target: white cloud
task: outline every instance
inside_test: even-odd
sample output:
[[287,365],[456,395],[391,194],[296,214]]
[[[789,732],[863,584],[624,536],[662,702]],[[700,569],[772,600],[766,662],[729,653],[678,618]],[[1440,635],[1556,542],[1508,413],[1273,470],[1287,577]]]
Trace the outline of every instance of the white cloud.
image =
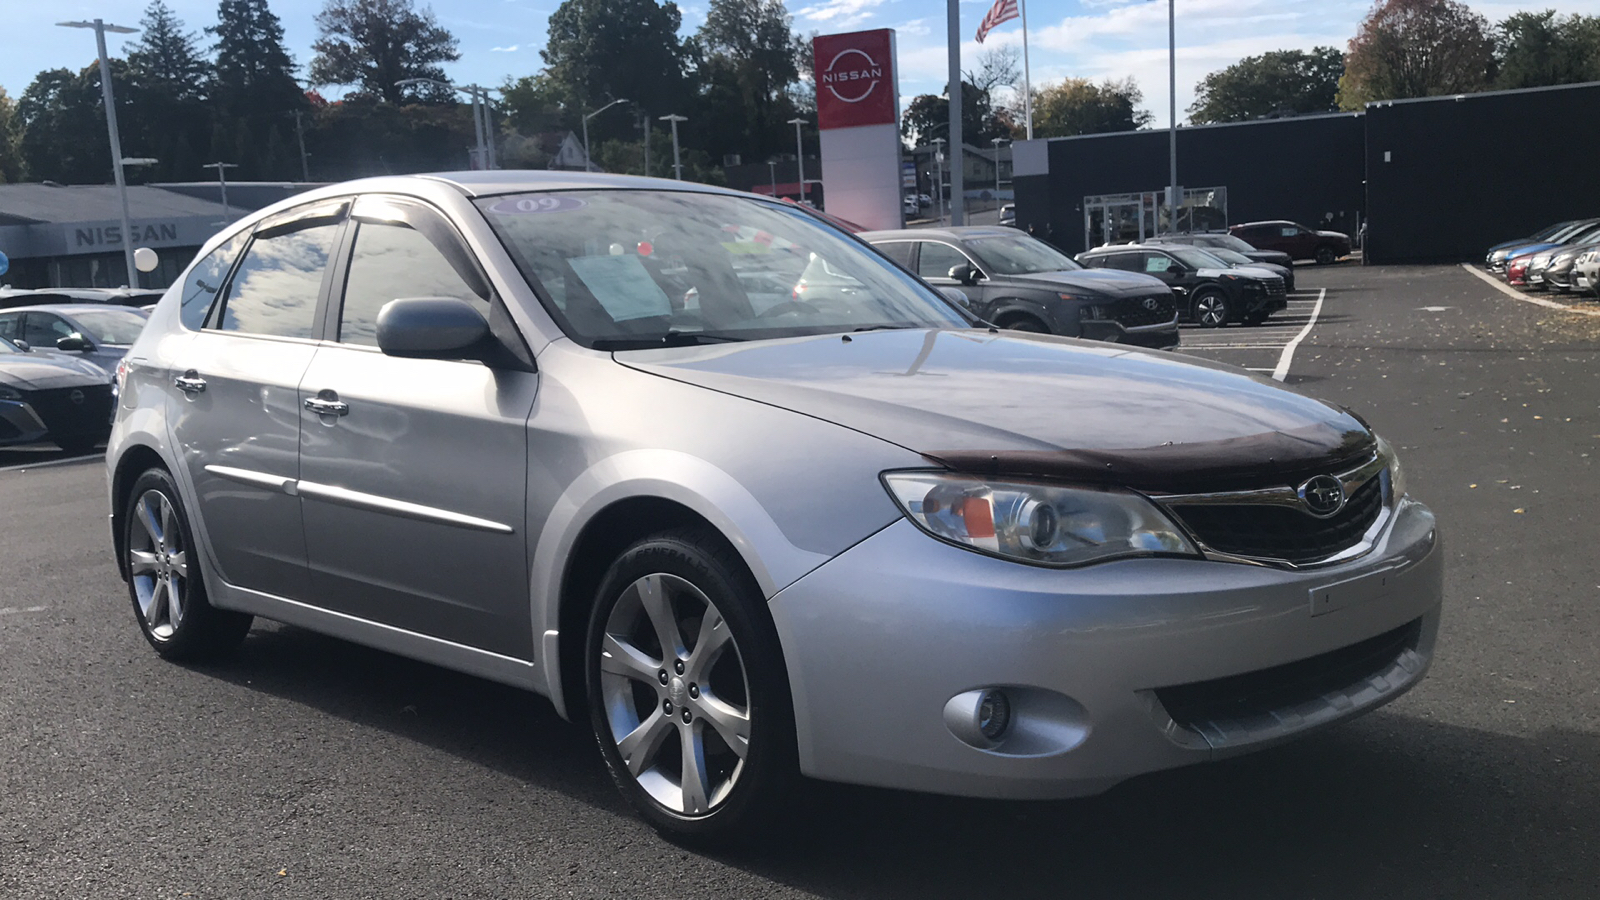
[[500,47],[491,47],[490,52],[515,52],[519,50],[520,45],[516,44]]
[[801,8],[794,13],[795,17],[819,24],[842,28],[846,28],[865,23],[872,16],[872,10],[883,4],[886,0],[823,0],[823,2]]

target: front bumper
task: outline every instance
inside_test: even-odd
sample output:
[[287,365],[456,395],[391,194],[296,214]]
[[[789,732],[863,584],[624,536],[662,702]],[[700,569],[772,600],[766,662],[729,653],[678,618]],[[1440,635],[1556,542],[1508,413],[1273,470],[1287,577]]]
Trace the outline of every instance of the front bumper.
[[1085,338],[1158,349],[1167,349],[1178,346],[1180,340],[1179,317],[1175,313],[1170,321],[1151,325],[1137,326],[1127,326],[1113,320],[1083,320],[1081,324],[1081,335]]
[[30,405],[22,401],[14,401],[0,400],[0,446],[33,443],[44,439],[48,431],[47,427]]
[[[1418,683],[1431,660],[1442,604],[1442,560],[1431,512],[1405,499],[1371,553],[1345,564],[1297,570],[1186,559],[1127,560],[1068,570],[1043,569],[986,557],[936,541],[901,519],[778,593],[769,604],[783,644],[794,699],[802,771],[816,778],[939,793],[1002,798],[1057,798],[1094,794],[1135,775],[1254,750],[1374,709]],[[1180,724],[1168,713],[1157,691],[1239,676],[1341,651],[1404,629],[1409,643],[1391,659],[1345,684],[1234,720],[1225,716]],[[985,750],[957,738],[944,714],[953,697],[996,686],[1012,696],[1015,740]]]

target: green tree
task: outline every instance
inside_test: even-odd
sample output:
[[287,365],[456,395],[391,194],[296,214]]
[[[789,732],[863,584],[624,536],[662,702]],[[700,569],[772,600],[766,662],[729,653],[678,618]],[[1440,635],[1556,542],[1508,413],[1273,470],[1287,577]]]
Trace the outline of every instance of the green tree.
[[1339,108],[1360,111],[1368,102],[1475,92],[1487,88],[1494,59],[1487,20],[1456,0],[1379,0],[1349,43],[1338,93]]
[[280,21],[271,11],[266,0],[220,0],[217,25],[205,30],[217,39],[213,93],[226,116],[282,114],[305,106],[304,93],[295,78],[295,64],[283,44],[284,33]]
[[161,0],[153,0],[142,18],[139,39],[128,46],[127,62],[135,88],[143,97],[157,96],[177,102],[198,101],[204,98],[211,74],[210,67],[198,48],[196,35],[186,31],[183,24]]
[[[38,74],[17,103],[16,117],[20,122],[19,151],[26,180],[48,180],[64,183],[107,183],[112,180],[111,161],[102,101],[99,64],[91,64],[76,74],[64,68],[43,71]],[[122,59],[111,59],[110,64],[120,120],[126,122],[132,119],[127,65]]]
[[[1008,115],[994,107],[988,92],[964,80],[962,91],[962,126],[964,143],[974,146],[986,146],[993,137],[1011,137],[1013,129]],[[901,129],[903,139],[909,143],[921,144],[937,137],[948,138],[949,114],[949,100],[947,94],[915,96],[907,105],[902,114]]]
[[1494,29],[1498,69],[1495,86],[1502,89],[1526,88],[1600,80],[1600,17],[1578,15],[1558,16],[1553,9],[1540,12],[1518,12],[1505,19]]
[[1316,47],[1309,51],[1281,50],[1245,58],[1230,66],[1207,75],[1196,87],[1196,99],[1188,109],[1190,121],[1196,124],[1243,121],[1273,116],[1332,112],[1338,109],[1335,100],[1344,66],[1343,54],[1334,47]]
[[1,86],[0,89],[0,183],[12,183],[22,180],[22,163],[18,145],[20,120],[16,111],[16,104]]
[[[564,0],[549,19],[547,44],[541,55],[547,67],[545,75],[557,93],[579,108],[573,112],[596,109],[614,98],[625,98],[653,114],[686,113],[690,97],[685,87],[685,50],[678,36],[682,15],[675,3],[655,0]],[[600,135],[620,138],[632,127],[626,116],[610,116],[590,122],[596,146]]]
[[1040,138],[1131,131],[1146,127],[1154,117],[1151,113],[1138,107],[1143,101],[1142,92],[1131,77],[1120,81],[1109,79],[1097,83],[1081,78],[1068,78],[1057,84],[1045,86],[1035,92],[1033,101],[1035,138]]
[[397,104],[409,101],[449,102],[454,92],[432,85],[399,86],[399,80],[418,78],[446,80],[440,63],[456,61],[460,57],[457,40],[437,22],[430,8],[417,11],[410,0],[329,0],[315,19],[320,36],[313,46],[316,55],[310,66],[310,79],[317,84],[357,85],[363,93]]
[[210,66],[197,48],[197,39],[161,0],[153,0],[142,19],[139,40],[128,47],[129,106],[138,112],[129,120],[123,120],[124,151],[132,155],[156,157],[158,164],[141,172],[154,180],[192,178],[200,174],[198,150],[206,145],[209,114],[204,100],[211,77]]
[[788,93],[799,77],[789,13],[781,0],[711,0],[706,20],[687,47],[702,92],[689,126],[713,159],[735,152],[755,160],[766,159],[787,145],[787,121],[798,112]]

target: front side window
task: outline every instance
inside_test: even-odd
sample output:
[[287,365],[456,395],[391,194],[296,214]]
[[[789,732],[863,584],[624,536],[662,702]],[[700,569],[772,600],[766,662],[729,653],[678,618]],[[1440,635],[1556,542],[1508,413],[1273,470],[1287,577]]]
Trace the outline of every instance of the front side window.
[[74,331],[66,322],[56,315],[36,312],[25,314],[23,329],[23,339],[33,347],[44,348],[54,348],[57,340],[71,335]]
[[925,279],[948,279],[950,270],[955,266],[968,267],[970,263],[966,256],[949,245],[933,242],[921,242],[920,247],[918,274]]
[[339,224],[329,223],[253,239],[229,287],[220,322],[220,330],[294,338],[312,338],[315,334],[315,316],[322,280],[338,234]]
[[1168,270],[1171,264],[1171,260],[1165,255],[1157,253],[1146,254],[1145,261],[1144,271],[1149,274],[1165,274]]
[[1293,225],[1289,225],[1280,227],[1280,235],[1284,237],[1295,237],[1300,233],[1301,229]]
[[696,343],[775,338],[876,328],[968,327],[969,320],[951,304],[884,258],[804,211],[741,197],[685,191],[616,190],[530,193],[481,199],[476,202],[549,312],[567,334],[587,346],[620,349],[674,342]]
[[378,313],[385,304],[395,299],[423,297],[449,297],[483,303],[483,312],[488,315],[488,305],[464,281],[437,247],[425,236],[407,225],[387,222],[362,222],[357,228],[340,317],[339,341],[377,347],[376,328]]
[[991,272],[1004,275],[1022,275],[1036,273],[1078,270],[1082,267],[1055,248],[1033,237],[1025,235],[969,238],[965,244]]
[[242,234],[216,248],[195,264],[182,285],[180,296],[180,320],[183,326],[192,330],[200,330],[220,291],[234,260],[248,238],[248,234]]

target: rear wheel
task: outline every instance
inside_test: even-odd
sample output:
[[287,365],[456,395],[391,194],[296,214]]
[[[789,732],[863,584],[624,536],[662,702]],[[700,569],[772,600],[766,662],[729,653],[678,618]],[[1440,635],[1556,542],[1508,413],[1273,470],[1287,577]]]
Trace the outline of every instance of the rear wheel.
[[1332,247],[1325,245],[1317,248],[1316,253],[1316,260],[1319,265],[1328,265],[1333,263],[1337,260],[1337,255]]
[[149,469],[135,481],[123,517],[124,539],[123,543],[124,563],[135,617],[146,639],[162,657],[176,661],[193,661],[217,657],[235,648],[249,631],[252,616],[215,608],[209,603],[191,531],[173,479],[164,469]]
[[626,550],[611,567],[598,592],[588,628],[586,670],[592,724],[606,764],[623,795],[642,816],[665,835],[694,843],[725,844],[754,834],[783,810],[784,799],[797,775],[792,705],[776,631],[766,613],[759,589],[731,548],[710,531],[688,528],[644,539]]
[[1206,288],[1196,292],[1193,301],[1192,314],[1195,321],[1203,327],[1213,328],[1225,325],[1231,316],[1231,309],[1227,298],[1221,291],[1214,288]]

